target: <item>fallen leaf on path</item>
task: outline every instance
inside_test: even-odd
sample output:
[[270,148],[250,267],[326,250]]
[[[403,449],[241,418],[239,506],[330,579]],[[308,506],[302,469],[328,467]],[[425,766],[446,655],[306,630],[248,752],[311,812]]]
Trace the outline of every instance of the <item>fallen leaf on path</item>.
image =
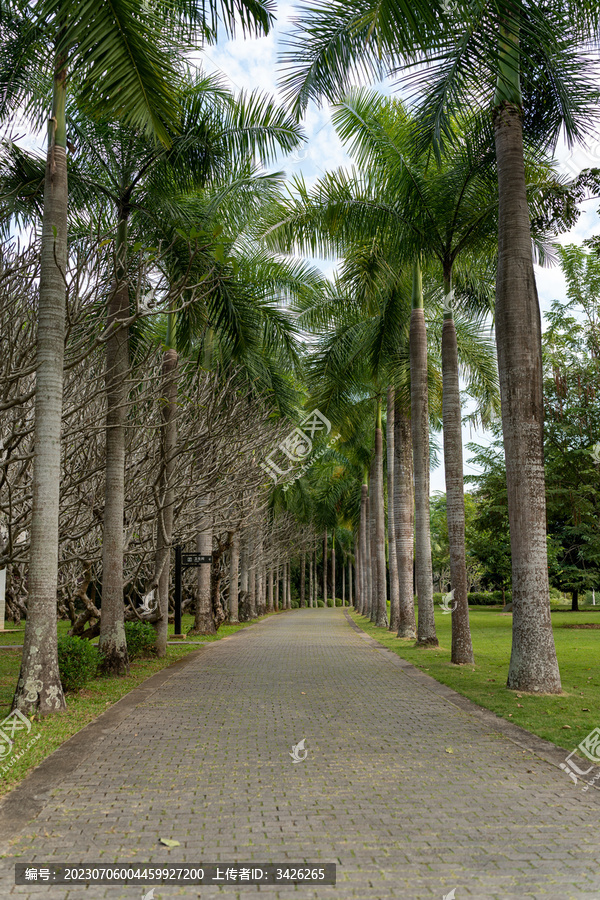
[[160,838],[159,841],[162,844],[170,848],[180,846],[180,842],[176,840],[170,839]]

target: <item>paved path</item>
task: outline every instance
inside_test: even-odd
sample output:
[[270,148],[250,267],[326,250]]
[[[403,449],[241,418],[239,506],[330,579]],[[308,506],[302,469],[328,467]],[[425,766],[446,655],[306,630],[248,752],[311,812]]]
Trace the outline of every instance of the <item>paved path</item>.
[[[300,900],[363,900],[444,898],[574,900],[600,897],[600,794],[594,790],[585,795],[554,766],[529,754],[479,718],[429,689],[426,680],[409,677],[388,653],[379,651],[349,625],[340,609],[285,613],[199,651],[189,663],[168,671],[159,686],[129,697],[119,716],[91,726],[85,747],[54,781],[50,795],[11,852],[22,862],[285,862],[338,862],[338,884],[333,887],[157,887],[154,899],[270,896]],[[1,860],[0,896],[63,898],[140,898],[147,892],[139,887],[14,887],[13,856]],[[307,760],[294,765],[288,753],[305,737]],[[182,846],[169,850],[158,844],[160,836],[179,840]]]

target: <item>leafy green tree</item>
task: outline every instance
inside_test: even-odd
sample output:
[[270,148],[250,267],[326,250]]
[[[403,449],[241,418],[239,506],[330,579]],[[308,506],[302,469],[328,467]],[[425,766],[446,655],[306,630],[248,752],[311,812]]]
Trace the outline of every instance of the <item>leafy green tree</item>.
[[600,530],[598,526],[600,507],[598,491],[600,456],[600,397],[598,393],[600,370],[600,260],[597,255],[574,245],[558,248],[559,257],[567,282],[568,303],[554,302],[547,315],[548,327],[544,334],[545,459],[548,492],[548,531],[553,540],[555,553],[549,570],[553,586],[572,593],[573,609],[578,609],[578,594],[597,587],[600,581]]

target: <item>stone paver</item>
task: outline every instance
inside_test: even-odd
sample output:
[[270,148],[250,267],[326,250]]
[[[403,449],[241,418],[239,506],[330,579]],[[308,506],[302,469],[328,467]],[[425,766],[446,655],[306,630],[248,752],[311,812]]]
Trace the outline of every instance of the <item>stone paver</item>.
[[[48,799],[0,864],[0,896],[73,900],[95,898],[142,898],[147,888],[86,886],[76,887],[14,886],[14,862],[198,863],[203,862],[337,862],[337,886],[156,887],[154,899],[270,896],[300,900],[424,900],[454,893],[455,900],[522,900],[600,900],[599,830],[600,794],[573,785],[559,769],[527,752],[467,710],[460,708],[411,677],[348,625],[340,609],[287,612],[201,650],[189,664],[175,669],[153,692],[148,691],[104,734],[97,724],[86,753],[53,784]],[[295,765],[288,754],[305,737],[308,758]],[[170,850],[158,844],[159,837],[176,838],[182,846]]]

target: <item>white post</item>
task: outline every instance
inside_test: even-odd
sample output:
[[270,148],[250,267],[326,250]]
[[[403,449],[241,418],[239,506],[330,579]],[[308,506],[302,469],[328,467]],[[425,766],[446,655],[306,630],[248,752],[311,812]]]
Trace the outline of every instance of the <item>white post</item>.
[[592,589],[593,598],[592,603],[593,601],[593,605],[595,605],[595,591],[596,590]]

